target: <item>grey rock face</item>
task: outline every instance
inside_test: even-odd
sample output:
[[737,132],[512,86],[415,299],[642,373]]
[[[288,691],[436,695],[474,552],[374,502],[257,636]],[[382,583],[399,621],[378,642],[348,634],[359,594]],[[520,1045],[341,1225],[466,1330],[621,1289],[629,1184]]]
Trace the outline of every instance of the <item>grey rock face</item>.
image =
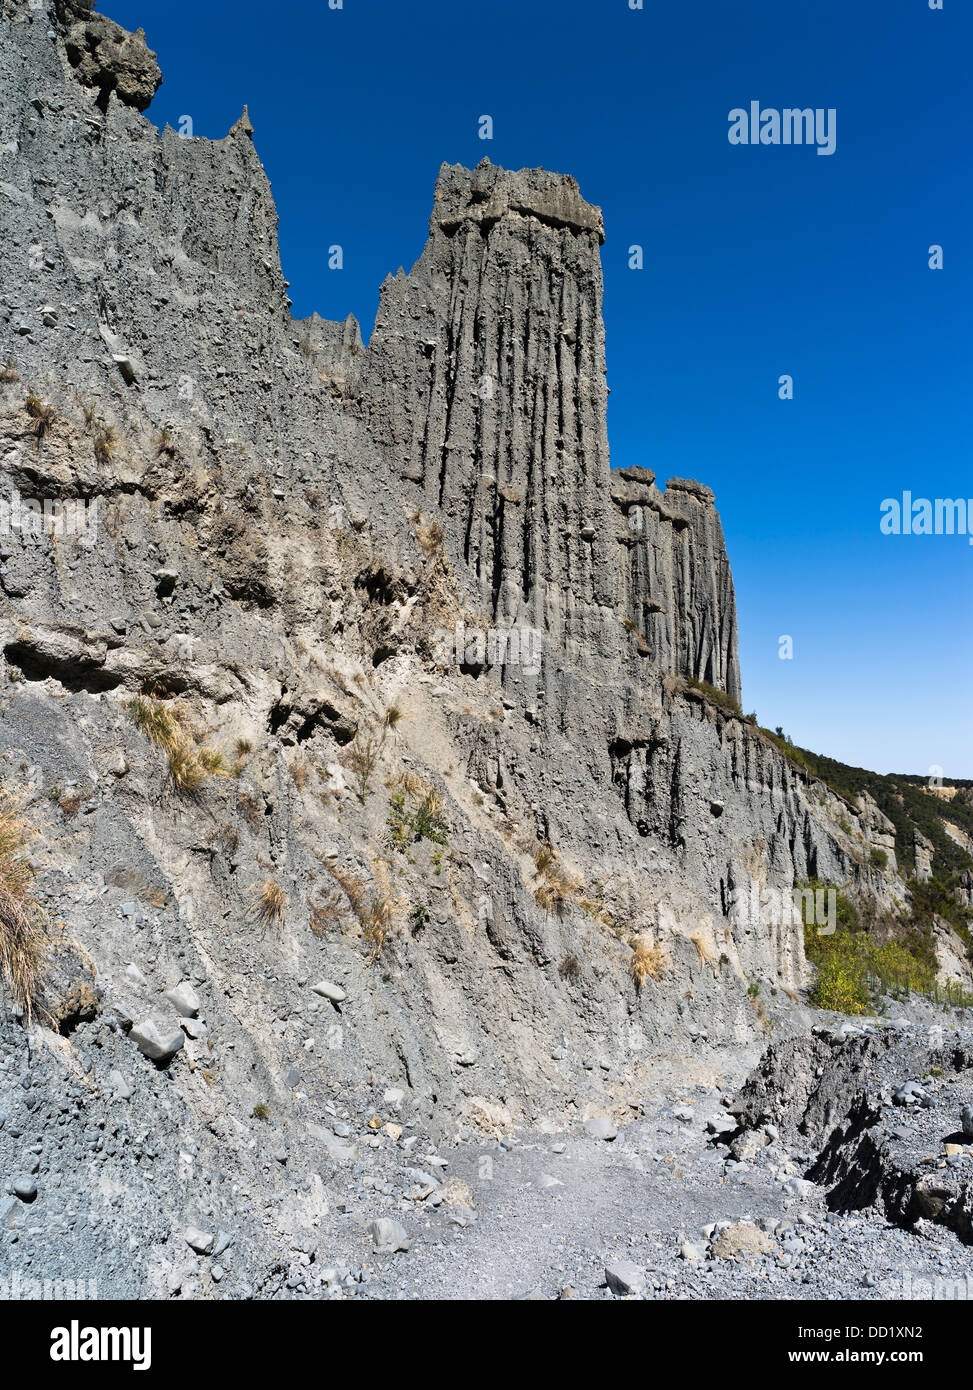
[[822,1144],[838,1122],[846,1116],[863,1089],[869,1075],[894,1047],[895,1035],[889,1031],[842,1040],[825,1029],[814,1034],[769,1047],[733,1103],[732,1110],[743,1130],[756,1130],[770,1121],[789,1140],[805,1139],[812,1144]]
[[507,172],[484,161],[473,171],[444,165],[438,180],[427,248],[411,273],[386,280],[361,376],[360,411],[374,437],[390,452],[403,478],[416,484],[419,504],[436,511],[461,540],[462,559],[482,585],[494,622],[532,626],[549,633],[556,644],[594,640],[602,609],[614,604],[607,490],[608,455],[601,269],[598,248],[603,237],[600,211],[583,202],[574,180],[542,171]]
[[[367,347],[355,321],[292,320],[280,265],[275,208],[247,114],[217,142],[157,131],[141,113],[158,77],[145,41],[65,0],[52,12],[7,0],[0,14],[0,360],[1,497],[93,507],[97,525],[55,537],[13,528],[0,539],[0,772],[46,825],[42,886],[94,961],[105,1004],[77,1021],[76,1036],[108,1135],[45,1099],[43,1129],[71,1137],[58,1150],[63,1199],[86,1209],[89,1162],[138,1195],[146,1281],[165,1298],[197,1275],[162,1252],[170,1231],[207,1226],[209,1213],[184,1211],[183,1186],[153,1181],[162,1169],[198,1188],[196,1166],[276,1203],[250,1146],[272,1157],[287,1134],[287,1199],[247,1238],[275,1270],[293,1232],[311,1225],[372,1146],[416,1143],[342,1119],[334,1096],[375,1079],[382,1121],[423,1119],[443,1133],[470,1122],[491,1133],[580,1102],[588,1114],[614,1107],[613,1079],[677,1055],[707,1066],[727,1050],[755,1056],[763,1037],[747,992],[751,978],[798,989],[806,977],[800,926],[749,906],[749,892],[813,877],[857,885],[862,870],[840,820],[854,814],[691,678],[740,698],[733,585],[712,493],[683,479],[657,490],[651,469],[609,470],[599,214],[569,176],[444,165],[436,186],[428,243],[413,270],[387,279]],[[210,770],[190,796],[180,792],[167,755],[134,721],[131,703],[157,693]],[[0,1108],[24,1124],[23,1095],[59,1096],[71,1089],[61,1052],[32,1048],[11,1024],[4,1044],[37,1081],[22,1095],[15,1067],[0,1071]],[[657,948],[664,969],[636,985],[632,943]],[[460,625],[501,645],[443,652]],[[27,391],[39,393],[54,413],[41,438]],[[168,989],[182,1027],[151,1018]],[[21,1158],[5,1126],[0,1156],[15,1173]],[[375,766],[360,789],[354,764],[371,745]],[[138,1278],[119,1255],[123,1292]],[[170,1069],[144,1067],[133,1046]]]
[[644,644],[637,649],[672,675],[696,678],[726,692],[738,704],[741,696],[734,589],[722,531],[711,490],[696,482],[671,478],[662,494],[654,484],[654,473],[640,468],[625,468],[612,475],[611,496],[617,515],[619,606]]
[[[973,1193],[968,1158],[950,1136],[958,1097],[970,1093],[970,1057],[964,1048],[931,1044],[892,1027],[865,1036],[843,1037],[820,1029],[816,1037],[791,1039],[772,1044],[732,1106],[746,1130],[772,1115],[781,1132],[814,1156],[804,1178],[791,1177],[785,1185],[797,1197],[814,1182],[828,1189],[828,1206],[835,1211],[854,1211],[876,1205],[895,1224],[912,1228],[921,1219],[950,1227],[966,1245],[973,1243]],[[929,1086],[898,1082],[904,1071],[930,1075]],[[903,1125],[905,1097],[910,1100]]]

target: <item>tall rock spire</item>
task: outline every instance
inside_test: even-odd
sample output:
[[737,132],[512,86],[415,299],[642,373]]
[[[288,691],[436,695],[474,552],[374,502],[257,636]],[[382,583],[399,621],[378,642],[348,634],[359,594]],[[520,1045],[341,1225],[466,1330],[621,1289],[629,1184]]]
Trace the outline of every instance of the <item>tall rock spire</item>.
[[360,396],[364,418],[402,477],[418,486],[424,507],[439,509],[488,598],[497,623],[531,623],[543,629],[559,648],[605,660],[614,648],[608,630],[620,620],[638,631],[662,670],[707,681],[740,699],[733,583],[711,491],[675,478],[664,495],[653,486],[654,474],[638,468],[610,476],[600,247],[604,240],[601,210],[583,200],[575,179],[541,170],[510,172],[483,161],[475,170],[446,165],[440,170],[427,245],[415,267],[384,282],[374,331],[362,370]]
[[463,537],[463,555],[490,594],[496,620],[534,622],[552,632],[580,636],[577,614],[592,602],[611,603],[607,501],[608,455],[600,245],[604,237],[600,210],[583,201],[574,179],[540,170],[506,171],[484,161],[473,171],[445,164],[439,174],[427,248],[411,273],[386,280],[362,382],[363,408],[375,436],[391,450],[402,475],[420,485],[425,505],[438,507]]

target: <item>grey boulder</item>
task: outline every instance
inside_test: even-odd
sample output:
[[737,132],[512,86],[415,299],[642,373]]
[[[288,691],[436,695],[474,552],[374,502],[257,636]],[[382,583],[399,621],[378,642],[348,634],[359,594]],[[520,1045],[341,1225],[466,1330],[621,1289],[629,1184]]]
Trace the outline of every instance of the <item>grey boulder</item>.
[[194,1018],[198,1015],[200,1008],[200,1002],[191,984],[185,981],[166,992],[165,997],[182,1018]]
[[378,1252],[385,1252],[392,1253],[400,1251],[405,1252],[411,1248],[412,1238],[401,1224],[388,1218],[376,1218],[369,1223],[368,1229],[373,1241],[374,1249]]
[[621,1260],[605,1266],[605,1280],[610,1290],[618,1296],[625,1296],[642,1293],[646,1285],[646,1280],[644,1272],[630,1261]]
[[148,1018],[132,1026],[129,1036],[143,1054],[152,1060],[161,1063],[168,1062],[184,1045],[184,1035],[181,1028]]

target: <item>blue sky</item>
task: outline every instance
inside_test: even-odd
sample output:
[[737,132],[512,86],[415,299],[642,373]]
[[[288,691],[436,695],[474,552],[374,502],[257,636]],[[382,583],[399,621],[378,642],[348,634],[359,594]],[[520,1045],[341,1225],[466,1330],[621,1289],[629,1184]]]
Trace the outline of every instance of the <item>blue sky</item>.
[[[222,137],[247,103],[281,217],[281,252],[297,315],[357,316],[369,336],[382,278],[420,255],[440,162],[543,166],[576,175],[586,198],[603,206],[608,237],[603,250],[613,466],[641,463],[660,475],[698,477],[716,491],[738,590],[745,707],[814,750],[872,769],[973,776],[972,548],[966,536],[882,536],[878,526],[884,497],[973,498],[973,309],[970,78],[973,12],[966,0],[842,0],[647,0],[640,12],[622,0],[348,0],[336,11],[324,0],[101,1],[101,8],[129,28],[144,26],[166,78],[148,114],[159,125],[191,115],[195,135]],[[837,150],[828,157],[808,147],[731,146],[727,114],[755,100],[766,107],[836,108]],[[328,270],[327,247],[344,246],[344,270]],[[780,375],[794,377],[794,400],[778,400]],[[944,246],[944,269],[928,269],[930,245]],[[494,140],[478,139],[480,115],[493,116]],[[643,246],[644,270],[630,270],[628,248]],[[779,659],[779,638],[793,638],[794,659]]]

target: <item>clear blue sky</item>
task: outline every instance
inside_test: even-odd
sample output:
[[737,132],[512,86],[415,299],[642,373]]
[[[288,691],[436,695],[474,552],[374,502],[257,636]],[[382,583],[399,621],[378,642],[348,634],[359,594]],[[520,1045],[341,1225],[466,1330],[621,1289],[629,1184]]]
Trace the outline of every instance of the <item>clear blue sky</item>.
[[[196,135],[222,137],[247,103],[280,212],[282,259],[297,315],[357,316],[368,338],[383,276],[416,260],[425,238],[434,180],[441,161],[547,167],[577,176],[584,196],[603,207],[612,463],[702,479],[715,490],[730,550],[740,612],[744,705],[803,745],[873,770],[923,772],[936,763],[949,775],[973,777],[973,548],[965,536],[881,536],[878,504],[908,488],[916,496],[973,498],[971,88],[973,9],[967,0],[945,0],[942,12],[919,0],[647,0],[641,12],[620,0],[348,0],[336,11],[324,0],[206,0],[101,0],[100,8],[128,27],[144,26],[166,78],[148,114],[159,125],[191,115]],[[838,149],[828,158],[807,147],[730,146],[727,113],[754,100],[766,107],[835,107]],[[328,270],[327,246],[344,246],[345,269]],[[778,400],[778,376],[794,376],[795,400]],[[944,270],[928,269],[928,246],[944,246]],[[494,117],[495,139],[476,138],[481,114]],[[628,247],[643,246],[645,269],[628,269]],[[794,659],[778,659],[778,638],[793,637]]]

